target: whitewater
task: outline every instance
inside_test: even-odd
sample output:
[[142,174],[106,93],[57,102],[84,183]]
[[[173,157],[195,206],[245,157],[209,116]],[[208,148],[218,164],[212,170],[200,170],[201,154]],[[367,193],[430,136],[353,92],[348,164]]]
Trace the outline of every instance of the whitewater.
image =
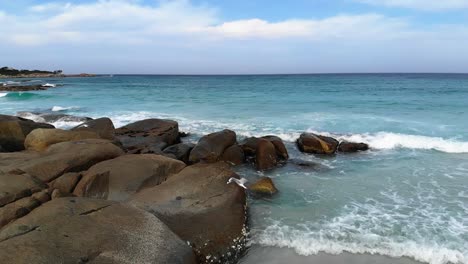
[[[80,116],[96,118],[106,116],[112,119],[116,127],[147,118],[164,118],[178,121],[180,130],[191,134],[186,140],[196,142],[202,135],[227,128],[234,130],[240,140],[252,136],[277,135],[285,141],[292,162],[270,172],[256,172],[246,165],[235,169],[251,182],[261,176],[270,176],[281,192],[271,199],[262,200],[249,199],[250,248],[240,263],[245,264],[259,263],[258,254],[268,254],[271,260],[285,259],[289,263],[311,263],[323,254],[332,255],[361,254],[394,258],[385,263],[468,264],[468,75],[452,74],[398,74],[330,75],[202,76],[121,76],[89,78],[48,79],[41,81],[58,85],[46,91],[15,93],[0,93],[0,114],[15,114],[26,111],[22,116],[38,121],[44,121],[43,114]],[[295,140],[304,132],[326,135],[343,140],[368,143],[371,149],[364,153],[326,157],[303,154],[296,149]],[[80,124],[75,118],[61,117],[51,124],[66,129]],[[313,165],[309,167],[294,165],[305,163]],[[400,258],[409,259],[400,263]]]

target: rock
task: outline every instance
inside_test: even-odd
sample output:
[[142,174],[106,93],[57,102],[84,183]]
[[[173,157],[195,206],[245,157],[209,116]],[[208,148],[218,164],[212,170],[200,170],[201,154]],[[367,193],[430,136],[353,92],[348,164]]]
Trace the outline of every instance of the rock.
[[93,119],[89,117],[76,116],[65,114],[58,113],[42,112],[30,112],[22,111],[16,113],[17,116],[28,119],[38,122],[46,123],[63,122],[85,122]]
[[51,145],[62,142],[73,141],[87,139],[100,139],[99,135],[94,132],[90,131],[72,131],[57,129],[34,129],[26,138],[24,144],[26,149],[30,150],[41,151],[45,150]]
[[44,182],[49,182],[61,175],[68,172],[78,172],[86,170],[95,164],[110,159],[115,158],[123,154],[122,150],[107,140],[99,139],[87,139],[87,140],[64,142],[55,144],[49,147],[45,152],[39,153],[32,152],[20,153],[11,153],[0,154],[0,172],[6,172],[18,169],[25,172],[34,177]]
[[236,144],[227,148],[222,155],[221,160],[226,162],[232,165],[239,165],[243,163],[244,163],[245,159],[244,152],[242,148],[238,145]]
[[336,151],[339,143],[336,139],[329,137],[318,135],[311,133],[303,133],[297,141],[297,144],[300,151],[308,153],[317,154],[334,154]]
[[68,197],[72,195],[64,193],[58,189],[53,189],[52,194],[51,192],[51,197],[52,201],[54,199],[62,198],[63,197]]
[[29,133],[35,129],[40,128],[54,128],[54,126],[47,124],[41,123],[37,123],[33,121],[18,117],[4,115],[0,115],[0,144],[3,152],[7,152],[18,151],[24,150],[24,141],[26,137]]
[[261,179],[257,181],[253,184],[248,187],[251,192],[257,195],[265,195],[270,196],[278,192],[278,191],[273,182],[271,178],[267,177],[262,177]]
[[115,130],[116,137],[121,141],[124,148],[131,153],[140,153],[144,150],[144,153],[161,153],[163,148],[180,142],[178,124],[176,121],[161,119],[147,119],[136,122]]
[[[13,221],[17,219],[26,215],[41,204],[39,201],[32,197],[26,197],[11,203],[10,203],[0,208],[0,230],[4,226]],[[0,262],[1,264],[5,262]]]
[[71,129],[73,131],[89,131],[94,132],[98,134],[100,138],[111,140],[114,140],[114,134],[115,128],[113,123],[111,119],[107,118],[99,118],[97,119],[91,120],[77,126]]
[[174,158],[178,160],[182,161],[187,164],[189,164],[189,156],[192,149],[194,148],[195,144],[191,143],[179,143],[166,148],[163,151],[164,154],[169,155],[173,155]]
[[365,151],[369,149],[369,148],[368,144],[362,143],[356,143],[343,141],[343,142],[340,143],[338,147],[338,151],[348,153],[356,152],[361,151]]
[[111,263],[115,264],[148,263],[196,264],[192,249],[157,218],[150,214],[137,208],[115,202],[85,198],[60,198],[51,201],[34,210],[26,216],[12,223],[0,230],[0,263],[14,263],[18,264],[41,263]]
[[271,142],[272,142],[275,147],[278,158],[282,160],[288,160],[289,157],[288,152],[281,138],[274,136],[268,135],[270,136],[267,136],[261,137],[268,140]]
[[241,145],[242,148],[246,156],[255,156],[259,138],[258,138],[255,137],[245,138]]
[[212,163],[220,160],[223,153],[226,149],[236,143],[236,133],[233,131],[225,129],[225,130],[209,134],[202,137],[197,144],[193,149],[190,154],[190,158],[189,159],[191,163],[204,162]]
[[187,167],[177,174],[171,177],[160,185],[143,190],[132,197],[129,203],[154,214],[166,224],[185,241],[189,241],[193,246],[201,263],[228,263],[229,256],[236,257],[241,252],[245,245],[246,197],[243,189],[234,184],[226,184],[230,177],[238,177],[226,163],[200,163]]
[[65,193],[72,193],[79,180],[81,179],[82,175],[79,173],[73,172],[69,172],[71,173],[66,173],[49,183],[50,190],[51,189],[58,189],[60,192]]
[[0,84],[0,91],[17,92],[29,91],[33,91],[46,90],[47,88],[48,87],[44,87],[40,84],[36,85],[13,85],[1,86]]
[[13,202],[24,197],[29,196],[34,193],[46,188],[45,184],[30,176],[31,175],[23,174],[0,173],[0,207]]
[[271,141],[264,139],[259,139],[258,142],[256,152],[256,157],[255,161],[257,170],[261,170],[261,171],[270,169],[274,168],[277,164],[278,163],[276,151],[275,147]]
[[42,190],[44,191],[37,192],[32,195],[32,198],[36,199],[38,201],[42,204],[47,202],[51,200],[51,198],[49,194],[48,190]]
[[73,193],[78,196],[97,198],[119,201],[127,200],[132,195],[142,188],[155,186],[162,183],[172,175],[181,171],[185,166],[184,162],[162,156],[153,154],[130,154],[96,164],[83,174],[83,176],[76,187]]

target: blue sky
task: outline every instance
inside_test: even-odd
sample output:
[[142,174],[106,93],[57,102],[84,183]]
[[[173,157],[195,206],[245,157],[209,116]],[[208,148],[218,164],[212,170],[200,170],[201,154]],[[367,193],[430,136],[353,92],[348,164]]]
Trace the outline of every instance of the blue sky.
[[291,0],[287,1],[247,0],[228,1],[202,0],[92,0],[74,1],[0,0],[0,64],[21,68],[62,69],[67,72],[173,74],[292,73],[355,72],[468,72],[468,0]]

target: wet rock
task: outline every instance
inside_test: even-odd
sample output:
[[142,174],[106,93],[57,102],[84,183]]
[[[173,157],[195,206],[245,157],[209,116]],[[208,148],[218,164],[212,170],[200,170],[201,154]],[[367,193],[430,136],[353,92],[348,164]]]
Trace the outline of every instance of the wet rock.
[[96,164],[83,174],[83,176],[73,192],[75,195],[80,196],[105,199],[117,201],[127,200],[132,195],[141,189],[158,185],[163,182],[174,174],[180,172],[185,166],[184,162],[158,155],[150,154],[132,154],[122,156]]
[[170,146],[164,149],[163,152],[166,155],[171,155],[176,159],[182,161],[187,164],[189,164],[189,158],[191,150],[194,148],[195,144],[191,143],[181,143]]
[[260,171],[271,169],[275,167],[276,167],[277,163],[278,163],[276,151],[275,147],[271,141],[264,139],[259,139],[258,142],[256,152],[256,157],[255,161],[257,170],[262,170]]
[[0,263],[15,263],[19,264],[40,263],[112,263],[116,264],[139,263],[195,264],[195,259],[192,249],[183,241],[174,234],[170,229],[154,216],[144,211],[131,206],[109,201],[84,198],[59,198],[46,203],[22,218],[17,220],[0,230]]
[[75,131],[89,131],[94,132],[98,134],[100,138],[111,140],[114,140],[114,134],[115,128],[113,123],[111,119],[107,118],[103,117],[105,118],[100,118],[88,121],[75,127],[70,130]]
[[47,90],[47,87],[45,87],[40,84],[36,85],[13,85],[1,86],[0,84],[0,91],[14,92],[33,91]]
[[245,139],[244,139],[241,145],[242,148],[246,156],[255,156],[258,144],[259,138],[255,137],[250,137]]
[[26,149],[30,150],[41,151],[45,150],[51,145],[62,142],[73,141],[87,139],[100,139],[99,135],[94,132],[90,131],[72,131],[57,129],[34,129],[26,138],[24,144]]
[[71,172],[70,173],[66,173],[62,175],[53,181],[49,183],[49,186],[51,190],[58,189],[60,192],[65,193],[72,193],[79,180],[80,180],[82,176],[81,173]]
[[233,131],[225,129],[225,130],[209,134],[202,137],[197,144],[193,149],[190,154],[190,158],[189,159],[191,163],[204,162],[212,163],[220,160],[224,151],[229,147],[236,143],[236,133]]
[[270,136],[265,136],[261,138],[266,139],[273,143],[273,144],[275,147],[278,158],[283,160],[287,160],[289,159],[289,155],[287,150],[284,144],[282,139],[276,136],[274,136],[268,135]]
[[368,144],[362,143],[357,143],[344,141],[339,144],[338,149],[339,152],[351,153],[355,152],[364,151],[368,150],[369,148]]
[[166,224],[185,241],[189,241],[194,248],[199,258],[200,263],[227,263],[229,256],[235,257],[245,247],[245,226],[246,214],[245,210],[246,200],[244,189],[232,184],[226,184],[230,177],[238,177],[226,163],[200,163],[185,168],[179,173],[171,177],[160,185],[143,190],[132,197],[129,203],[154,214]]
[[228,164],[235,165],[239,165],[243,163],[244,163],[245,159],[244,152],[242,148],[238,145],[236,144],[229,147],[224,151],[222,155],[221,160],[227,162]]
[[33,121],[26,119],[14,116],[0,115],[0,145],[2,149],[2,152],[6,152],[19,151],[24,150],[24,141],[26,137],[29,133],[35,129],[40,128],[54,128],[54,126],[47,124],[41,123],[37,123]]
[[336,151],[339,143],[336,139],[329,137],[318,135],[311,133],[303,133],[297,141],[297,145],[300,151],[307,153],[318,154],[334,154]]
[[251,192],[256,195],[266,196],[270,196],[278,192],[278,191],[271,178],[267,177],[263,177],[257,181],[253,184],[248,187]]
[[23,118],[32,120],[38,122],[46,123],[65,122],[85,122],[93,119],[89,117],[76,116],[65,114],[58,113],[42,112],[30,112],[20,111],[22,112],[17,112],[16,115]]
[[86,170],[95,164],[110,159],[115,158],[123,154],[122,150],[107,140],[99,139],[87,139],[87,140],[64,142],[55,144],[51,146],[45,151],[41,153],[30,152],[22,153],[0,153],[0,172],[6,172],[14,170],[21,170],[38,179],[44,182],[49,182],[61,175],[68,172],[78,172]]
[[144,152],[145,153],[161,153],[163,148],[180,142],[178,124],[176,121],[160,119],[147,119],[136,122],[115,130],[115,135],[121,142],[123,146],[129,153],[133,153],[135,154]]

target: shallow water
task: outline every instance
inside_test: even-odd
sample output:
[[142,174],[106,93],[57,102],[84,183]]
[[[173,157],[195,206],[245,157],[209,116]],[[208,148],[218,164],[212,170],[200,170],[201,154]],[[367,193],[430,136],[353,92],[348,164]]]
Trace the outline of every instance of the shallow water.
[[[238,168],[239,173],[252,181],[263,175],[272,176],[280,192],[275,198],[264,200],[250,200],[252,249],[241,263],[254,263],[256,254],[268,252],[269,258],[283,258],[285,253],[278,248],[288,248],[297,258],[290,257],[289,263],[304,263],[300,256],[311,256],[311,263],[324,253],[337,254],[344,252],[384,255],[390,257],[406,257],[431,264],[454,263],[468,263],[468,75],[387,74],[383,75],[297,75],[249,76],[123,76],[88,78],[48,79],[42,81],[66,85],[40,92],[0,93],[0,114],[14,114],[19,111],[46,111],[94,117],[109,116],[117,126],[149,117],[170,118],[179,121],[181,130],[193,133],[192,141],[204,134],[225,128],[235,129],[240,139],[245,136],[275,134],[285,139],[292,158],[317,162],[318,166],[309,169],[290,164],[266,173],[259,173],[246,166]],[[368,142],[373,149],[369,152],[325,158],[299,153],[293,143],[302,131],[319,132],[350,140]],[[71,127],[76,123],[60,122],[54,124],[61,127]],[[338,259],[331,258],[329,263],[340,263]]]

